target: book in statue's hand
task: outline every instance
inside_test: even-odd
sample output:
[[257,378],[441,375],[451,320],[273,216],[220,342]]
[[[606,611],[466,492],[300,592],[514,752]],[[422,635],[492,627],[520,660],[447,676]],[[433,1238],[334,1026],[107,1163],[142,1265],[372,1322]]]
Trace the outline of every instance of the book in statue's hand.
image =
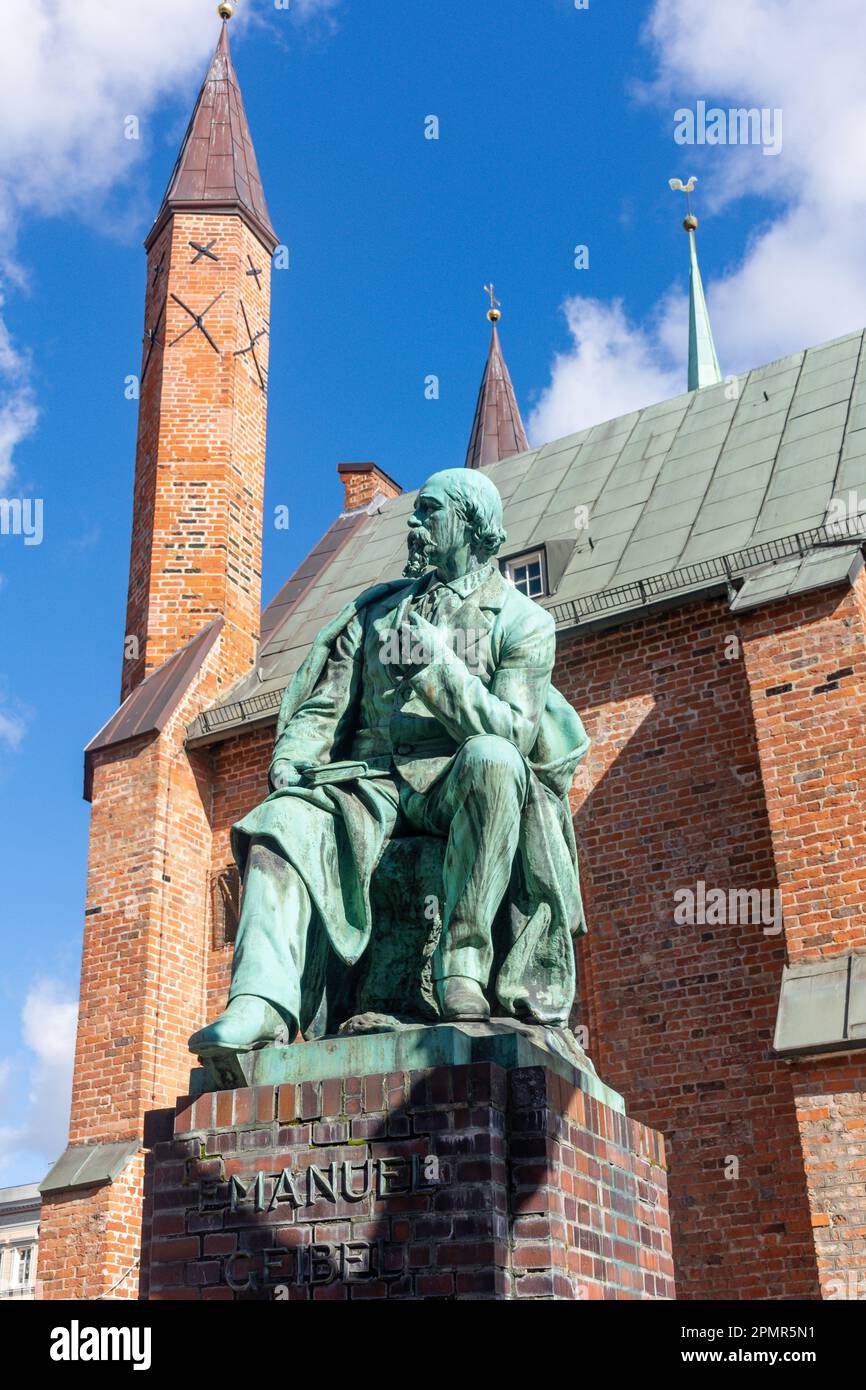
[[341,783],[369,776],[375,777],[385,775],[381,772],[369,768],[367,762],[355,760],[344,760],[318,766],[300,769],[304,782],[314,787]]

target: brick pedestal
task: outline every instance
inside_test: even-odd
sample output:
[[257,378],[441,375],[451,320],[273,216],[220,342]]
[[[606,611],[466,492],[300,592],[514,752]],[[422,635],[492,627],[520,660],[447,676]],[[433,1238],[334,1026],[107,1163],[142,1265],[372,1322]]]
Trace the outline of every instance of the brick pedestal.
[[152,1230],[146,1236],[152,1300],[533,1299],[673,1298],[674,1290],[662,1136],[616,1111],[567,1079],[541,1066],[506,1070],[492,1062],[223,1091],[178,1104],[172,1140],[154,1149]]

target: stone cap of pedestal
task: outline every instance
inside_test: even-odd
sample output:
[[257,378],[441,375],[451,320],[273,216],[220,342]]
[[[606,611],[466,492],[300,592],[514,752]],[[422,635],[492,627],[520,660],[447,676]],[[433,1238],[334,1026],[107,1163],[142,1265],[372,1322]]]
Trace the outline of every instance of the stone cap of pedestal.
[[141,1140],[137,1137],[132,1139],[84,1144],[69,1145],[39,1184],[39,1190],[43,1196],[73,1189],[100,1186],[114,1181],[141,1147]]
[[285,1047],[273,1046],[247,1053],[225,1054],[190,1072],[190,1098],[213,1091],[304,1082],[488,1062],[506,1069],[543,1067],[562,1077],[615,1112],[625,1114],[624,1098],[598,1079],[590,1060],[569,1035],[561,1030],[494,1019],[488,1023],[446,1023],[435,1025],[404,1026],[394,1031],[345,1035]]

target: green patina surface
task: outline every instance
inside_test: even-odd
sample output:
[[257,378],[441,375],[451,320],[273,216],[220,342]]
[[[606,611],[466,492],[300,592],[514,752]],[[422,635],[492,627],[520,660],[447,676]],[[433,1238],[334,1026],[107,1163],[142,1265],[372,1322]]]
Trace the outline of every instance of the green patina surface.
[[694,229],[689,229],[690,259],[689,357],[688,362],[688,388],[693,391],[719,383],[722,379],[712,333],[698,261]]
[[444,1066],[458,1066],[478,1062],[493,1062],[506,1070],[542,1066],[569,1080],[573,1085],[619,1113],[626,1113],[623,1098],[596,1077],[590,1061],[577,1049],[571,1061],[566,1054],[568,1047],[559,1030],[526,1027],[494,1021],[488,1024],[445,1024],[402,1028],[396,1031],[339,1037],[284,1047],[271,1047],[214,1062],[191,1072],[190,1094],[196,1096],[214,1090],[353,1077],[388,1072],[409,1072]]

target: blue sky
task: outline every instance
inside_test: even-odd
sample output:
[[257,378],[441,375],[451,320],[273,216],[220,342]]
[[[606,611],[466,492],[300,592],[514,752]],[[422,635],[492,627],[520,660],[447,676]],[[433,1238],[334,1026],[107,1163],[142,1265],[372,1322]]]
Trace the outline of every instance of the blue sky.
[[[503,305],[502,342],[532,441],[538,442],[684,389],[687,247],[669,177],[699,174],[700,251],[723,371],[741,369],[866,323],[862,123],[852,93],[860,82],[850,54],[863,53],[864,15],[850,0],[735,0],[713,16],[686,0],[593,0],[581,11],[569,0],[446,0],[297,0],[285,10],[246,0],[232,26],[232,46],[274,223],[291,254],[291,269],[274,275],[266,516],[281,502],[290,506],[290,530],[265,529],[264,597],[269,598],[341,508],[337,461],[373,459],[407,488],[463,458],[488,337],[482,285],[492,277]],[[124,399],[124,379],[139,366],[145,261],[141,243],[157,207],[219,26],[209,0],[158,0],[108,26],[111,0],[36,0],[8,14],[0,70],[0,115],[10,136],[0,157],[0,496],[43,498],[45,539],[37,547],[0,535],[0,826],[6,851],[2,913],[5,958],[0,997],[0,1184],[36,1180],[64,1143],[69,1053],[80,958],[89,807],[82,799],[82,748],[116,706],[121,666],[137,405]],[[673,139],[675,108],[701,100],[783,110],[787,138],[776,158],[756,148],[678,148]],[[140,116],[141,140],[122,140],[123,116]],[[573,268],[577,243],[589,246],[589,270]],[[439,117],[440,139],[424,139],[425,116]],[[424,399],[427,375],[440,377],[440,399]]]

